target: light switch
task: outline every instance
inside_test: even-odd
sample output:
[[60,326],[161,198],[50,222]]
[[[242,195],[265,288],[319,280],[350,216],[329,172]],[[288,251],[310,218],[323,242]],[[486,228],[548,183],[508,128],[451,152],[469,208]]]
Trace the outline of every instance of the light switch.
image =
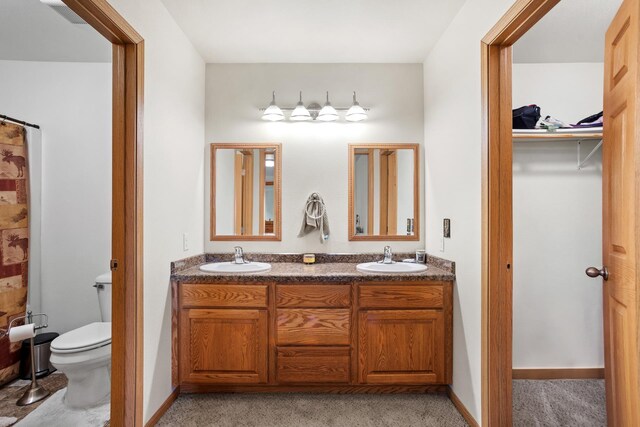
[[188,233],[183,233],[183,251],[188,251],[189,249],[189,244]]
[[443,237],[446,238],[450,238],[451,236],[451,225],[450,220],[449,218],[445,218],[443,221]]

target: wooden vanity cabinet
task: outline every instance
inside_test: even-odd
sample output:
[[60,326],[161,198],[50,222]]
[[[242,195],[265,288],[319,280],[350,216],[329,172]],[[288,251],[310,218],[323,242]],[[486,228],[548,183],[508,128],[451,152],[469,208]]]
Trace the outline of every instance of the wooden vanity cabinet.
[[451,285],[446,282],[431,282],[433,283],[411,285],[375,284],[356,285],[358,290],[358,381],[363,384],[447,384],[451,382],[452,313]]
[[421,390],[450,383],[452,376],[452,282],[429,282],[263,284],[255,285],[233,284],[174,284],[174,383],[186,391],[316,390],[321,391],[380,391]]
[[179,345],[179,359],[180,381],[184,383],[215,384],[266,384],[268,380],[268,297],[268,285],[247,286],[233,285],[184,284],[180,286]]

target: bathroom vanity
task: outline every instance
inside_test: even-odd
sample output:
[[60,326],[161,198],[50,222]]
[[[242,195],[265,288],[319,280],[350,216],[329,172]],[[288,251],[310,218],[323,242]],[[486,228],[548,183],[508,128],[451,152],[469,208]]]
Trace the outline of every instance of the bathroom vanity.
[[442,260],[421,273],[399,274],[381,274],[361,273],[356,270],[357,262],[374,261],[373,255],[323,255],[317,264],[309,266],[302,264],[300,255],[251,255],[249,259],[272,263],[271,271],[251,274],[213,274],[200,271],[199,265],[221,258],[215,255],[205,255],[173,264],[172,272],[173,308],[173,383],[183,392],[245,391],[386,392],[419,391],[436,391],[452,381],[452,291],[455,265]]

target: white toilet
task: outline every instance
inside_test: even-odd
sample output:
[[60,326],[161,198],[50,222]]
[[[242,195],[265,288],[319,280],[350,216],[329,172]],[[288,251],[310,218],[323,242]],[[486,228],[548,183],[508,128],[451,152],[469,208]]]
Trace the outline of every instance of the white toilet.
[[54,339],[51,345],[51,364],[57,369],[66,375],[68,379],[67,389],[64,401],[67,406],[75,408],[87,408],[109,402],[110,392],[111,346],[111,297],[112,293],[111,272],[96,277],[95,286],[97,290],[102,322],[95,322],[65,333]]

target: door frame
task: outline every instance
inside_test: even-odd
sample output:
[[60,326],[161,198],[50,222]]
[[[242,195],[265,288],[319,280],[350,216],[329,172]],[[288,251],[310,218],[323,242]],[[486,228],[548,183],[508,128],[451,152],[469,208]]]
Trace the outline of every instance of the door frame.
[[63,0],[65,4],[113,44],[112,83],[112,214],[112,345],[110,425],[114,427],[127,426],[142,426],[143,422],[143,215],[142,133],[143,127],[144,40],[106,0]]
[[482,81],[482,271],[482,352],[481,356],[482,376],[482,426],[512,426],[512,279],[513,229],[512,204],[512,45],[554,7],[561,0],[516,0],[513,5],[481,41]]

